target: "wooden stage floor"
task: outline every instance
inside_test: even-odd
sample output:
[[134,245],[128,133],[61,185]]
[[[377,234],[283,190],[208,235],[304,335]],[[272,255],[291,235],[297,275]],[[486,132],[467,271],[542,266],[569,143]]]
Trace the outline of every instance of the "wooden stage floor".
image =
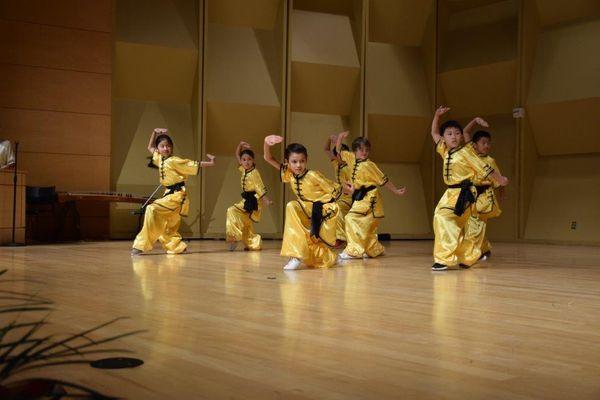
[[147,331],[121,340],[114,346],[135,351],[132,356],[145,360],[143,367],[127,370],[98,371],[86,365],[52,367],[27,374],[74,380],[113,395],[133,399],[484,399],[600,399],[600,247],[578,247],[524,244],[495,244],[493,258],[473,269],[431,273],[431,241],[392,241],[387,248],[387,255],[379,259],[354,261],[330,270],[282,271],[285,260],[277,254],[281,242],[266,240],[263,252],[227,252],[223,241],[191,241],[188,254],[177,256],[159,254],[129,257],[130,242],[119,241],[0,249],[0,268],[10,270],[0,278],[1,289],[40,294],[57,302],[46,332],[77,332],[118,316],[130,317],[101,331],[97,338],[139,328]]

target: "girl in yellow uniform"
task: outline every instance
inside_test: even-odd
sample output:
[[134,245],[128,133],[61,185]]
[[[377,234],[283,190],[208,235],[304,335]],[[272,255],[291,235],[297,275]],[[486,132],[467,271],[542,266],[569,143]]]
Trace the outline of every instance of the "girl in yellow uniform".
[[143,227],[136,237],[133,244],[132,255],[137,255],[152,249],[154,244],[157,240],[161,242],[162,246],[168,254],[179,254],[186,250],[186,245],[178,231],[182,215],[186,216],[189,211],[189,200],[186,195],[185,181],[188,175],[197,175],[200,167],[213,166],[215,157],[209,154],[207,156],[209,160],[200,162],[181,158],[172,155],[173,143],[170,137],[166,134],[167,130],[158,128],[153,131],[147,148],[152,154],[152,164],[158,168],[161,185],[165,187],[164,196],[146,207]]
[[457,265],[468,267],[475,263],[481,255],[480,250],[470,246],[463,240],[465,227],[472,212],[476,213],[475,204],[477,193],[474,182],[481,181],[488,179],[500,185],[504,186],[508,183],[508,179],[482,160],[475,151],[471,142],[462,145],[463,137],[462,127],[455,121],[447,121],[440,127],[439,118],[450,109],[446,107],[439,107],[433,118],[431,133],[438,153],[443,158],[443,178],[448,188],[442,196],[435,210],[433,224],[435,237],[434,250],[434,262],[432,269],[436,271],[444,270]]
[[[487,221],[492,218],[498,217],[502,212],[500,207],[499,200],[503,195],[504,188],[488,178],[484,180],[474,182],[477,190],[476,208],[477,212],[472,214],[467,223],[463,240],[474,249],[480,249],[481,259],[487,259],[491,254],[491,245],[486,236]],[[472,138],[473,146],[478,156],[495,170],[500,172],[496,162],[489,154],[491,147],[491,135],[486,131],[480,130],[475,133]],[[465,126],[464,135],[464,139],[469,142],[470,136],[470,131]],[[482,119],[484,126],[488,125]],[[497,189],[499,196],[495,193]]]
[[341,161],[346,163],[351,171],[351,183],[353,188],[352,205],[345,218],[345,229],[347,240],[347,245],[345,249],[340,255],[340,259],[346,259],[381,256],[384,252],[384,247],[378,240],[377,229],[380,219],[384,217],[382,197],[377,187],[384,186],[399,197],[406,193],[406,187],[397,188],[377,166],[374,162],[368,159],[370,152],[370,143],[366,138],[360,137],[354,140],[352,144],[352,152],[342,150],[342,141],[347,137],[349,132],[341,132],[337,138],[336,147]]
[[248,143],[241,141],[236,150],[236,156],[238,160],[241,177],[242,199],[241,201],[227,209],[226,222],[226,239],[230,244],[229,250],[234,251],[239,241],[243,242],[246,250],[261,250],[261,236],[253,231],[253,223],[257,223],[260,221],[263,203],[268,206],[269,201],[266,195],[267,191],[262,181],[261,176],[255,166],[255,156]]
[[[346,183],[352,182],[351,181],[352,172],[347,163],[338,159],[338,153],[336,149],[337,135],[331,135],[326,142],[324,149],[329,158],[333,168],[337,183],[342,186]],[[337,201],[339,212],[336,227],[336,242],[335,247],[338,248],[345,245],[346,240],[345,225],[345,218],[352,204],[352,196],[349,194],[343,193]],[[349,151],[348,145],[342,144],[342,151]]]
[[331,248],[335,244],[336,236],[336,221],[339,210],[336,202],[339,198],[342,192],[340,185],[329,180],[319,172],[306,169],[307,151],[303,145],[296,143],[291,144],[286,147],[284,157],[285,163],[281,165],[271,154],[270,147],[283,141],[282,136],[270,135],[265,138],[264,149],[264,157],[267,162],[280,171],[282,182],[289,183],[293,192],[297,196],[297,200],[289,202],[286,206],[285,224],[281,255],[291,257],[283,269],[288,270],[300,269],[302,262],[307,266],[318,267],[330,267],[336,264],[336,255]]

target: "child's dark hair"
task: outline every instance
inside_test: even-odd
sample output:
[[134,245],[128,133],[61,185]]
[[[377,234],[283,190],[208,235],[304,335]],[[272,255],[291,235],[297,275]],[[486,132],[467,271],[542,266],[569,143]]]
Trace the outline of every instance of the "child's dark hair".
[[[350,150],[348,146],[346,144],[342,144],[341,146],[341,150],[344,151],[348,151]],[[332,150],[333,155],[337,157],[338,154],[336,149],[335,146]]]
[[454,128],[458,129],[461,133],[462,135],[463,129],[460,123],[454,120],[450,120],[445,122],[440,126],[440,135],[444,135],[445,130],[450,128]]
[[255,158],[255,152],[254,154],[253,150],[247,148],[241,151],[240,151],[239,155],[240,159],[242,156],[247,154],[248,155],[253,159]]
[[489,132],[481,130],[479,130],[473,135],[472,140],[475,144],[476,143],[481,139],[485,137],[491,140],[491,135]]
[[288,160],[290,155],[293,153],[302,154],[304,154],[306,158],[308,158],[307,151],[306,147],[304,145],[297,143],[291,143],[285,148],[284,155],[284,159]]
[[352,150],[355,151],[359,150],[363,146],[370,150],[371,146],[370,141],[366,138],[361,136],[361,137],[356,138],[352,143]]
[[173,148],[173,142],[169,135],[163,134],[159,134],[155,139],[155,147],[159,147],[157,146],[164,140],[166,140]]

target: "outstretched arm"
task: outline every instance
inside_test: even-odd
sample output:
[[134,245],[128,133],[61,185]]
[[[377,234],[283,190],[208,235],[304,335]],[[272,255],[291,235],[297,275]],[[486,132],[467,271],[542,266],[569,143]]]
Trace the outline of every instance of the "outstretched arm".
[[342,149],[341,147],[343,142],[349,134],[349,131],[344,131],[337,135],[336,144],[335,148],[339,158]]
[[200,167],[211,167],[215,165],[215,161],[214,161],[216,157],[215,156],[211,154],[208,154],[206,155],[209,161],[200,161]]
[[242,141],[237,145],[235,153],[238,164],[241,164],[241,161],[240,152],[246,149],[250,149],[252,147],[246,142]]
[[324,147],[324,151],[327,153],[329,160],[333,160],[337,158],[336,157],[333,153],[332,149],[332,145],[334,146],[336,145],[337,137],[336,135],[330,135],[327,139],[327,140]]
[[441,140],[442,136],[439,131],[440,129],[440,117],[444,114],[450,110],[450,107],[440,106],[435,112],[432,123],[431,130],[431,134],[433,141],[437,144]]
[[509,181],[507,177],[503,176],[496,170],[494,170],[490,175],[490,177],[491,179],[499,184],[499,186],[507,186]]
[[275,144],[283,142],[283,137],[276,135],[270,135],[264,138],[264,160],[277,169],[281,169],[281,163],[272,156],[270,149],[270,147],[275,145]]
[[479,117],[477,117],[470,121],[467,125],[463,130],[463,138],[465,143],[468,143],[472,138],[472,132],[474,129],[476,125],[478,125],[487,128],[489,127],[489,124],[483,119]]
[[155,128],[152,133],[149,140],[147,148],[150,153],[153,154],[156,150],[155,143],[156,137],[160,134],[165,134],[167,133],[167,129],[161,128]]
[[399,196],[401,196],[405,194],[406,192],[406,187],[402,186],[401,185],[398,189],[391,181],[388,181],[384,186],[388,189],[393,193]]

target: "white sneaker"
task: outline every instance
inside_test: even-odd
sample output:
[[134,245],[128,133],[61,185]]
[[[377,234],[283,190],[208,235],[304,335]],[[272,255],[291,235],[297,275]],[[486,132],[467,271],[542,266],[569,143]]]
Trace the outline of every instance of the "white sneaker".
[[233,242],[229,243],[229,245],[228,250],[231,251],[235,251],[238,245],[238,243],[236,242]]
[[302,263],[301,260],[300,260],[296,258],[290,258],[290,259],[287,264],[282,268],[285,270],[295,270],[300,269],[301,263]]
[[341,260],[348,260],[355,259],[357,258],[350,255],[344,251],[338,255],[338,258]]

